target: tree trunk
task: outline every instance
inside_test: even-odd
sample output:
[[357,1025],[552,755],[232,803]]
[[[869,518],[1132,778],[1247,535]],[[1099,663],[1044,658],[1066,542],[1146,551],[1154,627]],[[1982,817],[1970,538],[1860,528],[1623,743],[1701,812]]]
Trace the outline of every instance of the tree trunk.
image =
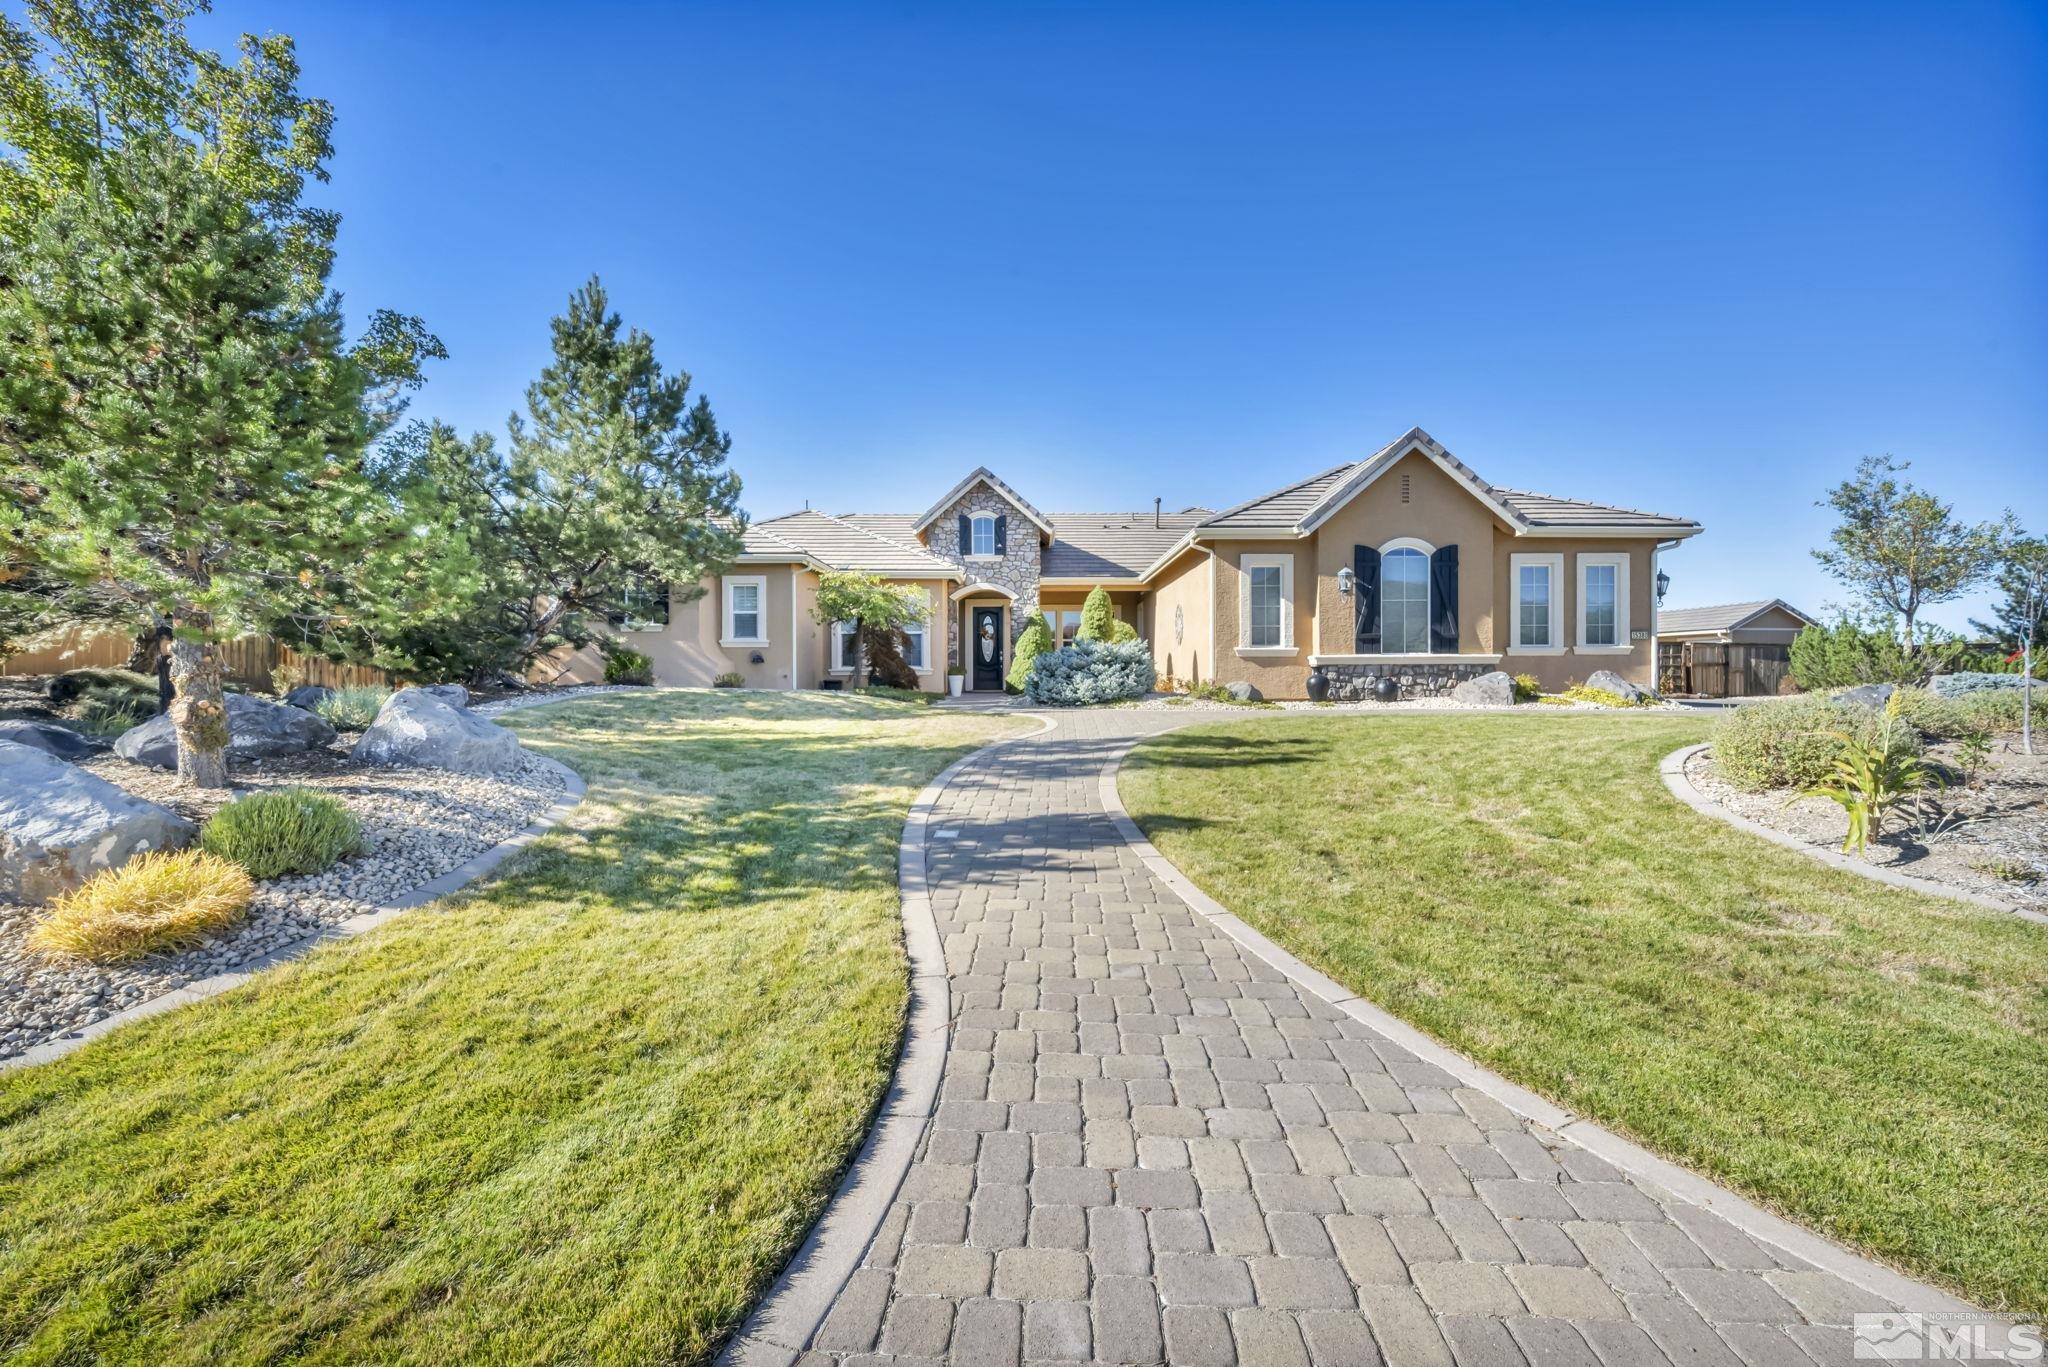
[[180,616],[181,630],[172,647],[172,672],[176,695],[168,710],[178,739],[178,774],[193,787],[218,789],[228,787],[226,753],[229,731],[222,684],[221,662],[215,642],[198,634],[210,627],[210,621],[196,614]]

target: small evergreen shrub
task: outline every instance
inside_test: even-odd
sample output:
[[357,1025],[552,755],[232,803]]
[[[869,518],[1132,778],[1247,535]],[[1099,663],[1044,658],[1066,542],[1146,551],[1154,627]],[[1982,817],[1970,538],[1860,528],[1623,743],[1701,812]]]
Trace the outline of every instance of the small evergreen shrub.
[[1116,619],[1112,624],[1110,639],[1113,643],[1125,643],[1139,640],[1139,636],[1135,626],[1121,619]]
[[1106,590],[1097,585],[1087,596],[1084,602],[1076,640],[1086,642],[1105,642],[1113,640],[1114,625],[1116,621],[1112,599]]
[[1973,671],[1938,675],[1930,681],[1931,690],[1943,698],[1954,698],[1992,689],[2020,689],[2025,681],[2019,672],[2007,673]]
[[1054,650],[1054,643],[1050,629],[1043,617],[1034,614],[1014,645],[1012,662],[1006,676],[1007,686],[1014,691],[1025,691],[1037,658]]
[[238,922],[255,892],[249,874],[238,865],[201,849],[143,854],[119,868],[104,871],[57,900],[28,937],[30,947],[43,953],[113,964],[196,943],[205,932]]
[[[1875,744],[1884,716],[1874,709],[1813,696],[1756,702],[1738,707],[1717,722],[1711,736],[1714,760],[1721,774],[1737,787],[1751,791],[1790,787],[1808,788],[1826,781],[1844,744],[1837,736],[1848,735],[1865,745]],[[1898,742],[1918,754],[1917,736]]]
[[1533,701],[1540,697],[1542,692],[1539,681],[1531,674],[1524,673],[1513,676],[1512,680],[1513,698],[1516,703],[1524,703]]
[[735,689],[743,687],[745,682],[743,675],[736,671],[726,671],[716,676],[713,681],[713,688]]
[[614,685],[651,686],[654,682],[651,657],[609,639],[598,642],[604,666],[604,683]]
[[[1918,730],[1938,740],[1958,740],[1974,735],[1995,735],[2020,731],[2024,691],[2016,687],[1981,689],[1947,697],[1931,689],[1901,689],[1901,715]],[[2048,686],[2037,682],[2033,689],[2034,726],[2038,728],[2048,721]]]
[[1790,672],[1801,690],[1816,692],[1870,683],[1917,683],[1924,677],[1928,664],[1923,657],[1908,657],[1890,620],[1867,628],[1844,616],[1831,626],[1809,626],[1802,629],[1789,648]]
[[1085,706],[1138,698],[1150,691],[1157,676],[1149,647],[1141,642],[1079,642],[1036,658],[1024,691],[1031,702],[1053,706]]
[[200,835],[201,849],[239,865],[253,877],[262,880],[321,872],[363,847],[360,824],[346,806],[334,798],[302,789],[288,789],[246,797],[223,807],[208,820]]
[[360,685],[336,689],[315,703],[314,712],[338,730],[358,732],[369,727],[375,720],[385,702],[392,696],[393,689],[372,685]]

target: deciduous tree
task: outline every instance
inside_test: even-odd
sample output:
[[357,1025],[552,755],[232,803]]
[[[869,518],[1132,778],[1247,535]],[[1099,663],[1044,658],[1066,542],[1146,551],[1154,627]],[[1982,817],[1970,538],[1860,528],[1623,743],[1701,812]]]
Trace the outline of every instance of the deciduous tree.
[[[853,623],[856,646],[853,678],[857,687],[865,678],[877,645],[895,651],[900,665],[904,628],[925,620],[927,611],[923,595],[909,586],[889,583],[874,575],[850,570],[823,573],[812,612],[815,620],[829,628],[839,622]],[[909,686],[916,685],[913,672]]]
[[1902,624],[1907,653],[1916,650],[1915,625],[1922,608],[1957,598],[1985,577],[1997,561],[2009,524],[1997,522],[1966,524],[1956,518],[1951,507],[1926,491],[1896,478],[1911,467],[1886,455],[1864,458],[1854,477],[1839,484],[1819,506],[1832,507],[1840,517],[1829,548],[1815,551],[1815,558],[1871,608],[1896,615]]

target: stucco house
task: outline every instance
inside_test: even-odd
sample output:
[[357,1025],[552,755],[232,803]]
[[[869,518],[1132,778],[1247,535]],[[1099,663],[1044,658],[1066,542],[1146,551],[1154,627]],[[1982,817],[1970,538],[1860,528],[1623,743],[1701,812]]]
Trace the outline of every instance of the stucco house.
[[[925,689],[943,691],[948,663],[961,663],[969,691],[1000,691],[1012,644],[1033,614],[1044,614],[1063,643],[1075,635],[1085,594],[1100,585],[1153,650],[1160,675],[1188,682],[1245,682],[1269,699],[1303,698],[1311,670],[1322,670],[1335,698],[1362,696],[1389,674],[1411,695],[1444,692],[1461,680],[1497,669],[1530,674],[1554,688],[1607,668],[1647,687],[1654,681],[1657,553],[1702,530],[1691,520],[1492,486],[1418,427],[1361,460],[1334,467],[1219,512],[1197,507],[1136,513],[1046,513],[988,468],[974,470],[921,512],[833,515],[807,510],[750,524],[740,559],[693,598],[675,594],[618,632],[652,659],[658,683],[701,686],[730,671],[755,688],[814,688],[851,674],[849,630],[812,621],[819,574],[836,568],[869,571],[923,592],[932,612],[908,653]],[[598,663],[590,651],[573,660],[568,678],[590,677]]]

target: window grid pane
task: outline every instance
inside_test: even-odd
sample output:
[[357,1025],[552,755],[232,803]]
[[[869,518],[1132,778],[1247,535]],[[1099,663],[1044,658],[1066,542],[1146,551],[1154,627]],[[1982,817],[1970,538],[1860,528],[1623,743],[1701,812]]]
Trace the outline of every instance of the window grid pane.
[[904,652],[906,662],[914,668],[921,670],[925,667],[925,632],[922,625],[904,629],[907,640]]
[[1520,569],[1518,594],[1520,643],[1525,646],[1546,647],[1550,645],[1550,570],[1548,566],[1525,566]]
[[733,586],[731,596],[733,610],[732,617],[732,631],[734,639],[757,639],[759,635],[759,612],[760,586],[755,584],[738,584]]
[[1612,565],[1591,565],[1586,569],[1586,636],[1588,645],[1609,646],[1617,645],[1616,581],[1616,567]]
[[1429,653],[1428,601],[1428,560],[1420,551],[1404,548],[1386,554],[1382,563],[1382,649],[1388,653]]
[[1250,646],[1255,647],[1279,647],[1282,643],[1281,569],[1276,566],[1257,566],[1250,571]]
[[978,556],[991,556],[995,555],[994,534],[994,519],[990,517],[975,517],[971,524],[971,554]]

